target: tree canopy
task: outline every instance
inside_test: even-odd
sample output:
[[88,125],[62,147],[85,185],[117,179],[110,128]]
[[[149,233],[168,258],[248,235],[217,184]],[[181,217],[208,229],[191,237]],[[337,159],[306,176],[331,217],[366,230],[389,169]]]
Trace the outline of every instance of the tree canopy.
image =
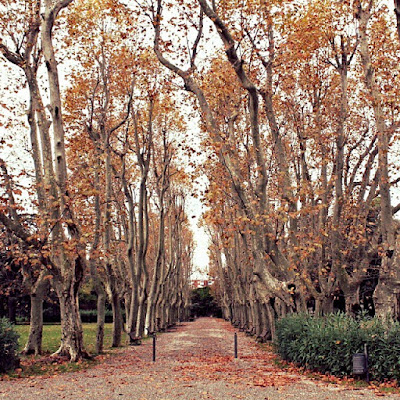
[[[26,148],[33,167],[21,168],[5,150],[1,162],[0,218],[3,254],[11,255],[21,267],[23,283],[31,295],[31,335],[25,351],[40,352],[42,302],[50,283],[59,298],[63,334],[59,352],[75,360],[85,356],[77,297],[82,283],[90,281],[98,300],[98,352],[102,350],[106,298],[112,304],[114,320],[113,346],[120,345],[123,330],[134,340],[188,317],[195,240],[187,212],[191,197],[199,195],[196,180],[206,178],[207,187],[200,196],[205,208],[201,222],[209,237],[209,273],[215,278],[214,291],[226,318],[260,337],[273,337],[275,319],[296,310],[325,314],[339,307],[351,315],[363,310],[382,316],[400,317],[399,225],[395,215],[399,210],[399,57],[400,53],[399,2],[310,0],[306,1],[163,1],[73,0],[3,1],[0,6],[0,62],[9,80],[0,82],[5,98],[0,118],[3,134],[1,147]],[[14,134],[26,138],[19,142],[10,138]]]

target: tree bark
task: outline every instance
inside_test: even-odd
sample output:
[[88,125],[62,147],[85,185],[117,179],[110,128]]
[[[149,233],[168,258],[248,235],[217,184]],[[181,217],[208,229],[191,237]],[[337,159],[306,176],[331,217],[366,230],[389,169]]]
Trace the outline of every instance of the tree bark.
[[43,302],[46,291],[48,287],[48,282],[41,279],[39,283],[35,285],[35,288],[33,288],[30,297],[31,301],[30,320],[30,329],[28,339],[23,351],[24,354],[33,354],[37,355],[41,354],[42,350],[43,317]]
[[120,297],[118,293],[112,293],[112,301],[111,305],[112,305],[113,318],[112,347],[117,347],[121,346],[122,335],[123,325],[123,320],[121,306],[121,302]]
[[106,298],[104,290],[97,292],[97,309],[96,332],[96,353],[99,354],[103,352],[104,346],[104,336],[105,314],[105,308]]
[[84,357],[88,357],[88,355],[84,349],[83,338],[83,330],[79,312],[78,297],[77,293],[73,287],[66,288],[65,282],[63,285],[56,284],[56,289],[58,293],[58,297],[60,302],[61,326],[61,343],[60,348],[52,355],[68,356],[71,362],[75,362]]

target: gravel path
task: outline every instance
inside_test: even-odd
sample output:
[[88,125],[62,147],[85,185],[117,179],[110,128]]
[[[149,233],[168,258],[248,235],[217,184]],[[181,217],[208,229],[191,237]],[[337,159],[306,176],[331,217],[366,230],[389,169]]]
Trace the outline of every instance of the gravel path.
[[[157,361],[152,363],[152,341],[147,339],[142,346],[125,348],[116,350],[114,355],[89,370],[46,377],[27,378],[0,382],[0,399],[21,400],[46,399],[113,400],[119,399],[124,400],[230,400],[234,399],[263,400],[289,399],[302,400],[325,400],[360,399],[369,400],[381,398],[382,394],[369,389],[357,390],[323,382],[310,380],[291,371],[282,371],[273,364],[274,356],[254,343],[254,339],[238,332],[239,358],[235,360],[233,356],[233,343],[234,329],[226,321],[210,318],[202,318],[179,326],[176,330],[157,336]],[[384,396],[388,399],[400,399],[400,394]]]

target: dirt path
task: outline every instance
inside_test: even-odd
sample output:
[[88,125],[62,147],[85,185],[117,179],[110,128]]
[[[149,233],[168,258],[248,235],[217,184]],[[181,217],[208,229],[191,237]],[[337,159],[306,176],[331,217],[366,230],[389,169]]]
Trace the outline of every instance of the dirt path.
[[[366,389],[362,390],[346,389],[340,386],[313,381],[289,371],[282,371],[274,365],[272,354],[261,350],[254,340],[238,333],[239,357],[236,361],[233,357],[233,343],[234,329],[225,321],[209,318],[201,318],[193,322],[183,324],[174,331],[159,335],[157,341],[157,361],[152,363],[152,341],[147,339],[142,346],[119,349],[117,354],[89,370],[43,378],[39,377],[0,382],[0,399],[25,400],[35,399],[124,400],[199,400],[207,399],[218,400],[242,399],[257,400],[293,399],[298,400],[323,400],[362,399],[369,400],[381,398],[371,390]],[[386,399],[400,399],[400,395],[385,395]]]

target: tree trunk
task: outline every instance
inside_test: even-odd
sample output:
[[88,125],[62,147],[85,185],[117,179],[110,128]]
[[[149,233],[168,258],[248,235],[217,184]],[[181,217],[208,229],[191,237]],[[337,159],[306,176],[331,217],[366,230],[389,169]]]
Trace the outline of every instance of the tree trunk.
[[112,303],[111,301],[113,316],[113,322],[112,343],[112,347],[117,347],[121,346],[122,333],[123,327],[123,320],[119,294],[114,292],[112,295]]
[[400,315],[399,303],[400,289],[400,271],[398,267],[400,264],[400,234],[396,234],[396,249],[393,258],[385,257],[382,260],[382,264],[380,269],[379,282],[375,289],[373,296],[376,315],[383,318],[389,317],[397,320]]
[[145,297],[144,292],[140,297],[138,306],[138,310],[136,318],[135,336],[138,338],[143,336],[143,323],[142,323],[145,313]]
[[104,336],[105,314],[105,306],[106,296],[104,292],[100,293],[98,293],[97,302],[97,316],[96,339],[96,353],[99,354],[103,352],[104,342]]
[[360,286],[355,284],[354,284],[350,286],[349,291],[344,293],[345,299],[345,304],[346,314],[356,316],[359,311],[361,311],[360,302]]
[[17,298],[13,296],[9,296],[8,299],[8,319],[9,319],[11,323],[16,324],[16,314]]
[[130,303],[129,314],[127,325],[127,331],[132,338],[135,334],[136,323],[138,312],[139,303],[138,298],[138,287],[136,286],[132,288]]
[[83,331],[79,311],[78,298],[76,293],[75,295],[73,288],[62,288],[61,291],[57,290],[60,304],[61,324],[61,347],[52,355],[59,355],[69,357],[71,362],[75,362],[84,357],[88,357],[88,353],[84,350],[83,339]]
[[333,312],[333,302],[334,300],[333,295],[327,295],[322,295],[315,299],[315,315],[326,315]]
[[[270,327],[267,312],[266,305],[262,303],[260,303],[260,308],[259,306],[260,314],[260,325],[261,323],[260,330],[260,334],[262,334],[265,336],[267,336],[267,332],[270,332]],[[263,337],[262,340],[265,340],[266,338],[267,337]]]
[[48,282],[42,279],[38,284],[33,290],[30,296],[31,301],[30,320],[30,330],[27,342],[23,351],[24,354],[33,354],[37,355],[41,354],[42,348],[43,317],[43,300],[46,290],[48,287]]
[[269,322],[269,326],[271,334],[271,339],[274,340],[276,335],[275,325],[276,321],[275,313],[274,309],[271,304],[269,300],[266,304],[266,309]]
[[30,330],[29,335],[27,342],[23,351],[24,354],[33,354],[37,355],[41,354],[42,348],[43,318],[43,297],[38,296],[35,294],[31,294],[30,326]]

